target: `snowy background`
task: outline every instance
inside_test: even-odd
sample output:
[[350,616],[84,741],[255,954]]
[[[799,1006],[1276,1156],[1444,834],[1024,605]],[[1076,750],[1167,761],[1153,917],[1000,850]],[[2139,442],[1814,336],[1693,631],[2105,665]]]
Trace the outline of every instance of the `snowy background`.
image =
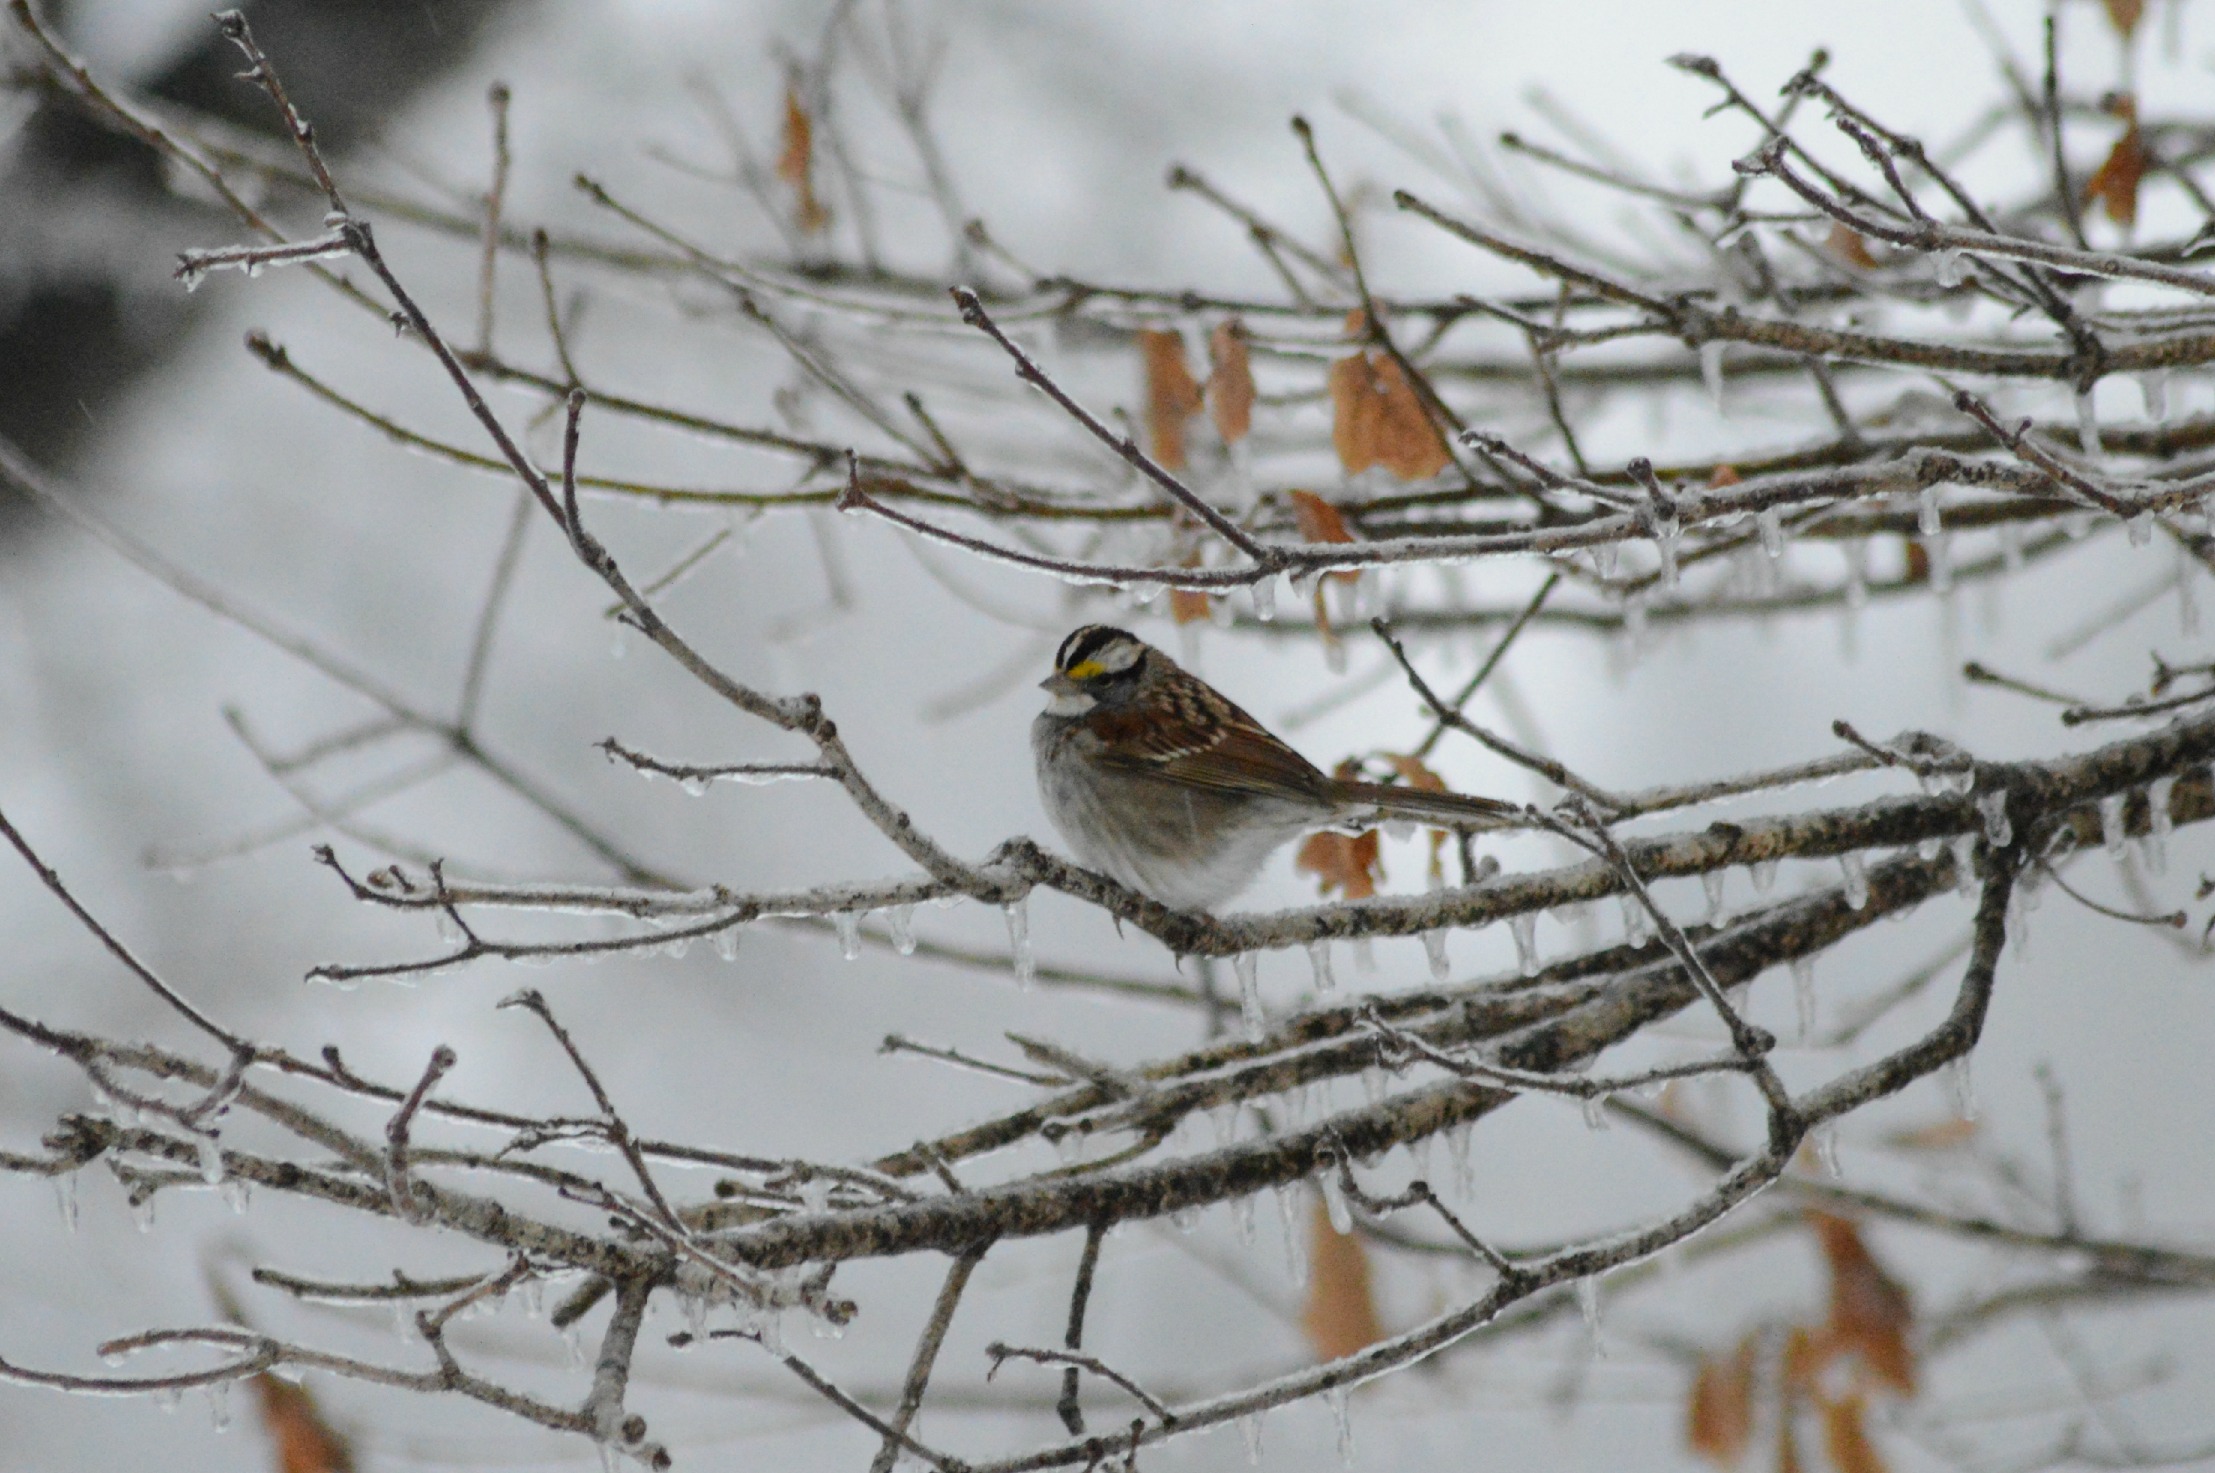
[[[218,1017],[307,1054],[332,1041],[365,1073],[412,1078],[438,1042],[458,1050],[453,1095],[558,1110],[584,1104],[537,1028],[491,1005],[524,982],[546,991],[641,1130],[753,1152],[859,1159],[1015,1104],[1016,1088],[875,1052],[888,1031],[988,1051],[1011,1029],[1129,1062],[1195,1041],[1182,1013],[1050,989],[757,929],[740,951],[528,972],[491,964],[404,988],[303,986],[310,965],[424,953],[432,933],[352,905],[299,839],[172,879],[145,859],[205,847],[294,812],[226,725],[226,706],[281,746],[366,714],[360,701],[57,524],[18,516],[0,544],[0,804],[109,926]],[[944,38],[938,132],[968,205],[1025,261],[1097,280],[1266,287],[1238,232],[1160,179],[1182,161],[1318,240],[1329,221],[1284,120],[1310,115],[1342,179],[1431,189],[1436,180],[1359,118],[1547,133],[1525,93],[1534,84],[1664,176],[1720,183],[1745,130],[1699,117],[1712,95],[1663,58],[1706,51],[1762,97],[1825,45],[1836,82],[1883,119],[1942,140],[2000,95],[1987,50],[1957,9],[1923,3],[1257,4],[919,5],[916,29]],[[238,346],[258,326],[399,420],[475,441],[431,365],[298,273],[213,280],[189,341],[100,421],[72,475],[100,513],[246,604],[309,632],[428,706],[450,704],[512,492],[503,481],[410,455],[274,379]],[[1996,757],[2054,750],[2048,718],[1948,677],[1964,657],[2021,670],[2168,566],[2108,531],[1997,594],[1782,622],[1659,637],[1635,659],[1590,636],[1538,632],[1514,653],[1498,719],[1617,789],[1703,777],[1828,753],[1834,717],[1876,734],[1922,726]],[[1082,616],[1056,585],[1005,570],[964,569],[974,602],[950,595],[885,528],[772,518],[670,597],[667,615],[742,680],[820,692],[868,773],[957,853],[1046,830],[1028,775],[1033,676],[994,678]],[[711,155],[713,134],[682,83],[706,75],[766,139],[783,85],[772,41],[812,42],[819,6],[548,2],[511,7],[341,175],[481,187],[488,83],[514,88],[512,218],[608,231],[568,187],[580,169],[729,246],[765,244],[739,200],[646,154]],[[487,688],[486,729],[502,754],[664,866],[726,884],[892,874],[897,858],[828,791],[723,787],[698,800],[612,767],[588,745],[606,735],[679,761],[800,756],[675,677],[650,650],[613,648],[600,592],[536,529]],[[2158,936],[2085,920],[2050,891],[2026,958],[2009,964],[1974,1073],[1989,1144],[2044,1161],[2039,1061],[2064,1082],[2087,1223],[2203,1244],[2215,1236],[2215,1098],[2203,1084],[2215,999]],[[1606,1321],[1596,1362],[1581,1323],[1396,1378],[1353,1405],[1364,1467],[1677,1467],[1683,1371],[1645,1345],[1672,1334],[1726,1343],[1768,1307],[1806,1304],[1821,1285],[1814,1251],[1796,1240],[1646,1293]],[[214,1192],[168,1192],[141,1237],[112,1179],[85,1172],[72,1233],[43,1181],[0,1182],[0,1356],[91,1371],[102,1337],[210,1318],[205,1266],[255,1260],[314,1275],[430,1274],[481,1261],[457,1244],[412,1243],[398,1265],[353,1221],[265,1200],[236,1218]],[[1194,1390],[1305,1358],[1274,1223],[1249,1255],[1220,1213],[1192,1232],[1126,1230],[1110,1242],[1087,1346]],[[2114,1310],[1997,1338],[1943,1365],[1927,1402],[2000,1429],[2079,1396],[2062,1343],[2121,1380],[2175,1362],[2115,1413],[2150,1440],[2202,1430],[2215,1390],[2203,1307]],[[1479,1130],[1472,1214],[1497,1242],[1526,1243],[1620,1223],[1681,1198],[1693,1180],[1625,1130],[1589,1132],[1575,1108],[1530,1100]],[[631,1398],[687,1467],[854,1468],[868,1442],[744,1349],[646,1358]],[[599,280],[578,344],[596,381],[762,423],[785,366],[737,325],[693,322],[672,338],[666,297]],[[0,1388],[0,1468],[268,1466],[243,1407],[220,1435],[203,1400],[177,1410]],[[0,867],[0,984],[11,1007],[85,1030],[182,1042],[178,1029],[19,868]],[[493,1414],[316,1380],[368,1467],[589,1467],[593,1452]],[[591,876],[588,857],[542,819],[460,770],[372,812],[376,826],[505,873]],[[963,1307],[944,1361],[947,1385],[977,1383],[984,1341],[1056,1338],[1077,1243],[1056,1239],[995,1253]],[[866,1308],[845,1342],[808,1351],[862,1387],[894,1385],[935,1274],[861,1265],[840,1281]],[[1311,643],[1208,632],[1201,669],[1268,722],[1294,717],[1332,682]],[[199,5],[89,0],[70,12],[71,37],[107,76],[144,75],[197,35]],[[1818,981],[1828,1009],[1943,951],[1967,912],[1945,903],[1829,958]],[[2193,651],[2167,598],[2046,668],[2056,685],[2112,692],[2142,678],[2145,650]],[[1042,894],[1031,918],[1041,957],[1166,978],[1161,948]],[[1370,270],[1400,288],[1488,289],[1516,279],[1417,226],[1379,227]],[[759,483],[763,465],[719,446],[609,428],[586,451],[648,478]],[[15,1048],[0,1075],[0,1120],[13,1150],[88,1100],[76,1071]],[[1420,736],[1415,701],[1392,683],[1291,733],[1318,760]],[[394,225],[380,235],[400,272],[457,328],[473,311],[474,252]],[[567,1386],[556,1339],[514,1311],[460,1327],[457,1350],[502,1374]],[[1881,1132],[1945,1114],[1932,1087],[1846,1125],[1848,1176],[1944,1191],[1873,1145]],[[595,524],[640,568],[675,555],[710,522],[603,500]],[[2186,20],[2164,56],[2165,5],[2142,46],[2147,96],[2204,94],[2215,37]],[[1994,1262],[1882,1227],[1873,1238],[1935,1306]],[[1687,400],[1680,420],[1599,425],[1595,459],[1663,452],[1712,429],[1713,406]],[[1334,1467],[1329,1419],[1318,1406],[1278,1415],[1264,1433],[1269,1468]],[[316,1317],[314,1333],[383,1358],[423,1359],[383,1315]],[[1442,764],[1457,786],[1537,798],[1528,776],[1448,746]],[[1387,1316],[1405,1324],[1464,1287],[1448,1272],[1386,1281]],[[996,947],[1001,918],[971,906],[922,916],[927,935]],[[1149,1456],[1163,1470],[1240,1466],[1227,1431]],[[1042,1426],[1036,1413],[963,1426],[955,1447],[1013,1446]],[[2115,43],[2075,6],[2073,64],[2104,75]],[[1456,976],[1508,963],[1505,935],[1456,936]],[[1298,904],[1310,894],[1283,859],[1245,904]],[[1272,1001],[1298,998],[1307,962],[1281,954],[1262,963]],[[1422,975],[1414,945],[1380,947],[1372,987]],[[1771,977],[1754,990],[1760,1020],[1791,1033],[1789,984]],[[510,263],[504,312],[536,341],[527,273]],[[1750,444],[1797,438],[1749,404],[1732,423]],[[2171,859],[2170,904],[2208,858],[2190,835]],[[2036,54],[2034,6],[2001,17],[2019,57]],[[2207,384],[2178,381],[2170,414],[2215,408]],[[2143,415],[2132,384],[2107,385],[2102,415]],[[940,716],[933,700],[982,681],[990,696]],[[1414,848],[1387,854],[1395,886],[1420,884]],[[1456,676],[1476,658],[1470,643],[1425,656]],[[1898,1438],[1898,1466],[1936,1466],[1928,1445]],[[207,237],[139,241],[156,262]],[[1042,441],[1073,443],[1038,409]]]

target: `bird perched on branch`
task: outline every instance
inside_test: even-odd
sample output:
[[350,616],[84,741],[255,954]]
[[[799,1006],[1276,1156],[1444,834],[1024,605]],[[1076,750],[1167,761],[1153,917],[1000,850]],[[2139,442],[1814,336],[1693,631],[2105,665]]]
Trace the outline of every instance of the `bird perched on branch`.
[[1051,698],[1032,726],[1032,741],[1041,793],[1049,816],[1082,862],[1175,908],[1208,909],[1249,885],[1277,847],[1312,830],[1405,821],[1462,830],[1502,828],[1514,823],[1519,809],[1497,800],[1330,777],[1166,654],[1119,628],[1089,624],[1071,632],[1057,651],[1054,672],[1040,683]]

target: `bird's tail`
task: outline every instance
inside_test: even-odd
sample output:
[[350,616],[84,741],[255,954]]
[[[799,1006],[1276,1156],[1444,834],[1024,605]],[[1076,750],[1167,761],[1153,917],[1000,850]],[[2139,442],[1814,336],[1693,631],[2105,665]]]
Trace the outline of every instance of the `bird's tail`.
[[1345,781],[1334,784],[1334,793],[1352,821],[1404,821],[1454,829],[1494,829],[1516,826],[1522,809],[1517,805],[1482,797],[1360,781]]

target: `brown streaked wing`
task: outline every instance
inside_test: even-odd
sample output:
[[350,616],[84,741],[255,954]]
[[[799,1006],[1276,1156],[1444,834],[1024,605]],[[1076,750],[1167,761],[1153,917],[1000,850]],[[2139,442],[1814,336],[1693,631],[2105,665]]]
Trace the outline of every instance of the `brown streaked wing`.
[[1262,728],[1251,716],[1196,679],[1176,680],[1164,693],[1175,713],[1101,712],[1090,719],[1093,728],[1115,755],[1113,759],[1159,772],[1164,777],[1198,787],[1226,791],[1265,791],[1286,789],[1321,798],[1329,781],[1315,766]]

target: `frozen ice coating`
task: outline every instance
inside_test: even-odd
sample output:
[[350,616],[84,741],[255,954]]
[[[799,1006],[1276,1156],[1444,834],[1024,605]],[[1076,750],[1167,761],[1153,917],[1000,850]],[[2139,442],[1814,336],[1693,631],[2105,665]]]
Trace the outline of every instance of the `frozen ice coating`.
[[[23,364],[59,281],[116,306],[113,357],[89,319],[0,400],[0,1010],[119,1052],[98,1082],[2,1025],[0,1384],[11,1462],[200,1473],[252,1461],[268,1433],[255,1387],[216,1417],[149,1419],[114,1392],[253,1353],[260,1340],[98,1348],[147,1328],[267,1337],[413,1375],[438,1364],[419,1311],[471,1375],[554,1407],[563,1426],[294,1359],[358,1463],[1329,1467],[1350,1406],[1365,1465],[1459,1467],[1472,1446],[1501,1467],[1612,1466],[1684,1447],[1699,1356],[1821,1322],[1835,1262],[1812,1220],[1775,1210],[1758,1067],[1734,1057],[1621,877],[1556,835],[1386,833],[1374,897],[1321,891],[1292,839],[1248,891],[1201,913],[1101,884],[1047,826],[1026,727],[1068,632],[1119,623],[1194,669],[1329,773],[1346,761],[1544,812],[1580,792],[1749,1021],[1782,1040],[1766,1062],[1796,1102],[1923,1066],[1979,1019],[1985,1109],[1926,1073],[1812,1128],[1792,1169],[1878,1208],[1855,1218],[1917,1317],[1915,1393],[1870,1385],[1863,1431],[1890,1465],[1941,1444],[1965,1460],[2127,1462],[2215,1400],[2215,1310],[2129,1277],[2142,1260],[2203,1274],[2215,1103],[2192,1083],[2215,1012],[2189,951],[2208,905],[2207,262],[2176,141],[2207,129],[2197,6],[2153,7],[2127,42],[2096,5],[2063,7],[2055,29],[2066,202],[2049,131],[2024,123],[2008,70],[2042,91],[2042,8],[1598,3],[1567,50],[1545,8],[1419,7],[1350,26],[1343,7],[480,7],[501,22],[432,37],[409,6],[311,67],[316,7],[249,7],[287,96],[316,129],[334,205],[207,17],[168,0],[36,6],[99,95],[8,11],[0,362]],[[104,111],[141,105],[178,138],[223,139],[163,78],[202,74],[267,131],[251,166],[215,152],[166,161]],[[1837,720],[1886,748],[1952,743],[1954,781],[1889,766],[1690,803],[1667,794],[1857,751]],[[1653,1257],[1673,1274],[1612,1274],[1613,1364],[1563,1403],[1531,1359],[1578,1350],[1601,1270]],[[1578,1100],[1487,1082],[1481,1070],[1592,1061],[1617,1083],[1718,1056],[1701,1077]],[[2058,1304],[2013,1306],[1990,1289],[2080,1271],[2053,1236],[2077,1221],[2118,1250]],[[1317,578],[1295,490],[1336,508],[1359,578]],[[1755,1376],[1755,1434],[1819,1445],[1818,1411]],[[2103,1412],[2023,1395],[2069,1334]],[[1332,1304],[1373,1309],[1379,1337],[1333,1372],[1315,1326]],[[435,39],[436,71],[349,101],[384,46]],[[986,1381],[986,1345],[1061,1353],[1094,1232],[1082,1361],[1009,1359]],[[2156,153],[2118,219],[2125,93]],[[1367,1301],[1324,1263],[1317,1221],[1353,1225]],[[91,129],[127,168],[58,168],[45,149]],[[1964,1385],[2035,1408],[2002,1426],[1961,1412]],[[400,1137],[420,1229],[382,1208]],[[898,1411],[935,1305],[945,1305],[919,1406]],[[2026,1088],[2033,1063],[2068,1084],[2060,1129]],[[451,1046],[466,1063],[408,1107],[424,1057]],[[198,165],[215,169],[284,242],[239,219]],[[308,1110],[345,1138],[305,1139],[269,1111]],[[503,184],[487,89],[509,88]]]

